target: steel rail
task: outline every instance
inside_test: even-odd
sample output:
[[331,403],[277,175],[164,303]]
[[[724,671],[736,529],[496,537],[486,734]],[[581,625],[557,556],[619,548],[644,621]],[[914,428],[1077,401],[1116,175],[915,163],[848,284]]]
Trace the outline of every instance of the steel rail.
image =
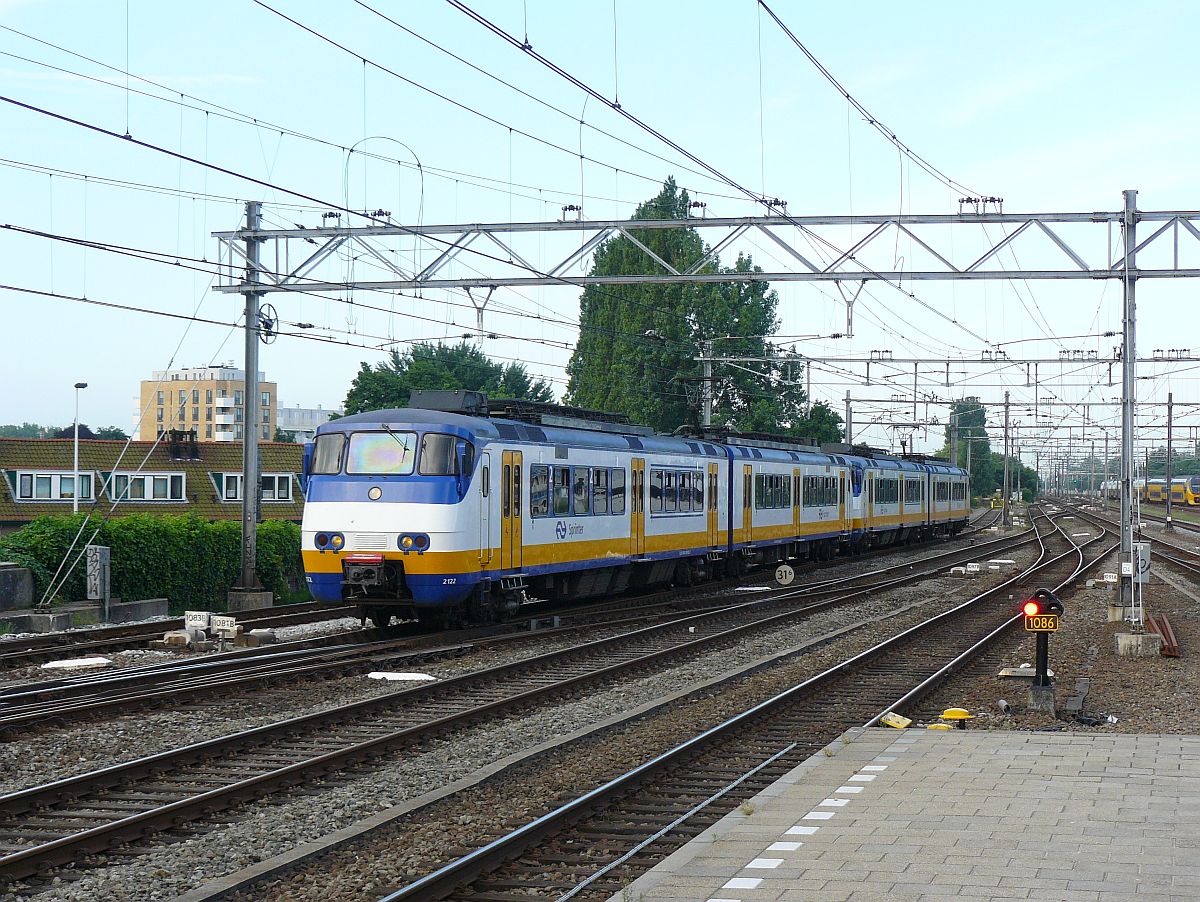
[[[739,611],[752,614],[800,592],[786,592],[768,601],[760,599],[739,603],[719,612],[694,615],[544,655],[447,680],[426,689],[409,689],[272,724],[1,796],[0,812],[12,818],[54,803],[67,803],[89,792],[116,787],[146,776],[173,772],[221,753],[226,755],[300,732],[365,718],[460,688],[486,686],[495,690],[502,679],[517,679],[530,670],[543,669],[588,655],[602,659],[600,667],[364,741],[168,804],[161,808],[138,813],[67,836],[10,853],[0,859],[0,876],[24,877],[72,860],[80,848],[91,851],[117,845],[170,825],[203,816],[267,792],[272,786],[289,785],[379,754],[421,738],[517,708],[674,657],[680,657],[745,634],[750,629],[763,629],[876,590],[873,586],[734,627],[721,629],[721,623]],[[633,642],[651,640],[666,635],[671,644],[609,664],[603,662]],[[893,586],[912,582],[925,575],[909,573],[887,584]],[[1021,534],[1012,541],[1035,541]],[[699,634],[691,639],[690,626]]]
[[[179,665],[153,665],[140,669],[39,685],[21,685],[0,691],[0,735],[11,735],[18,729],[49,721],[60,723],[66,719],[167,701],[178,702],[191,697],[304,676],[334,668],[349,669],[357,664],[389,658],[393,660],[425,660],[450,654],[461,654],[474,648],[557,635],[569,630],[592,628],[590,621],[579,627],[541,631],[536,637],[529,633],[509,634],[441,648],[387,652],[410,640],[377,642],[308,653],[309,660],[293,664],[278,658],[285,650],[273,653],[268,649],[245,650],[237,661],[225,656]],[[945,567],[947,563],[990,553],[987,549],[1020,547],[1011,536],[967,548],[951,549],[918,561],[800,585],[783,593],[783,597],[847,590],[856,583],[908,566],[911,577],[929,575],[929,568]],[[882,590],[895,586],[886,580],[857,587],[863,590]],[[714,613],[730,608],[723,602],[693,612]],[[157,678],[164,681],[155,686],[138,686],[140,680]],[[760,604],[782,597],[775,594],[753,599]],[[216,672],[238,667],[235,676]],[[618,626],[611,621],[600,625]],[[321,640],[301,640],[312,644]]]
[[[0,669],[23,667],[65,657],[116,651],[138,647],[170,630],[184,628],[184,618],[171,618],[146,624],[90,628],[17,639],[0,640]],[[244,612],[239,618],[241,624],[252,629],[279,627],[356,616],[357,607],[314,602],[301,605],[287,605],[269,609],[270,613],[264,613],[260,610]],[[296,608],[300,610],[282,610],[278,608]]]
[[451,894],[458,887],[524,853],[538,841],[583,818],[592,810],[607,803],[616,796],[646,781],[659,771],[679,766],[684,759],[719,739],[740,736],[757,717],[778,710],[789,702],[893,651],[915,635],[935,629],[938,624],[947,624],[963,612],[975,609],[983,602],[1074,553],[1073,549],[1047,559],[1047,551],[1039,535],[1042,551],[1035,563],[1010,579],[961,604],[864,651],[710,729],[579,798],[560,807],[385,897],[381,902],[397,902],[410,899],[439,899]]

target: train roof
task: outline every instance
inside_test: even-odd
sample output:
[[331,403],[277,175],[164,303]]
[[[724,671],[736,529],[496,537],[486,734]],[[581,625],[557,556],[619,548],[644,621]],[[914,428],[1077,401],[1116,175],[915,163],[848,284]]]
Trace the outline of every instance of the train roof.
[[[359,413],[332,420],[318,427],[317,434],[354,431],[358,429],[409,426],[446,429],[486,440],[506,440],[539,444],[565,444],[597,450],[636,451],[724,458],[728,447],[734,460],[806,463],[820,465],[855,463],[890,470],[944,473],[964,475],[966,471],[948,464],[907,460],[859,445],[853,446],[827,445],[820,448],[800,442],[791,445],[774,437],[757,442],[745,435],[728,435],[725,442],[688,434],[672,435],[657,433],[645,427],[624,427],[611,420],[598,429],[592,421],[575,426],[572,414],[565,414],[555,405],[532,405],[541,409],[538,422],[418,407],[394,408]],[[851,448],[856,452],[871,451],[871,456],[860,453],[836,453],[834,449]],[[480,410],[480,405],[469,398],[464,408]],[[569,409],[573,413],[589,413],[578,409]]]

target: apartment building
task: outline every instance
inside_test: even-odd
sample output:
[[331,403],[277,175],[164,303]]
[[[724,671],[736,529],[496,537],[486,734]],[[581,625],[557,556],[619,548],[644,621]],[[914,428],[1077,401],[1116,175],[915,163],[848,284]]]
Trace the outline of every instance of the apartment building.
[[[240,442],[249,426],[245,413],[245,371],[229,364],[154,372],[151,380],[141,381],[139,397],[134,412],[133,433],[139,441],[152,441],[166,430],[193,430],[199,442]],[[259,372],[259,409],[255,424],[261,440],[271,441],[274,437],[278,407],[276,383],[265,381],[265,374]]]

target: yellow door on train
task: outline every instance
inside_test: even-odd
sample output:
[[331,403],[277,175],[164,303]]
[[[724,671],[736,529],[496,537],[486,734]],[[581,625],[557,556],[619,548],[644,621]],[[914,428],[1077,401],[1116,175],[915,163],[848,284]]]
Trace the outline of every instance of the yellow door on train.
[[792,485],[793,489],[792,498],[792,509],[793,535],[800,536],[801,518],[801,491],[802,477],[800,468],[794,468],[792,476]]
[[743,467],[742,506],[742,543],[749,543],[753,540],[752,525],[753,501],[753,466],[746,463]]
[[634,458],[631,463],[631,474],[629,490],[630,530],[630,556],[635,557],[645,556],[646,544],[645,521],[645,459]]
[[707,466],[707,501],[706,505],[707,527],[707,540],[709,548],[716,548],[720,543],[718,510],[719,498],[718,494],[719,472],[719,464],[710,462]]
[[523,566],[522,529],[522,451],[503,451],[502,456],[501,551],[500,560],[502,569],[519,569]]

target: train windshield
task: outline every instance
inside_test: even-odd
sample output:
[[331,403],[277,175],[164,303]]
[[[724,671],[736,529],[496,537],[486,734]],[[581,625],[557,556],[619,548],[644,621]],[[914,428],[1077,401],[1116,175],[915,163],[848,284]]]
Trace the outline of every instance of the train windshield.
[[1200,476],[1192,476],[1189,481],[1189,486],[1192,492],[1200,493]]
[[346,473],[361,475],[406,475],[412,473],[416,457],[416,433],[389,431],[383,432],[360,432],[351,435],[346,456]]

